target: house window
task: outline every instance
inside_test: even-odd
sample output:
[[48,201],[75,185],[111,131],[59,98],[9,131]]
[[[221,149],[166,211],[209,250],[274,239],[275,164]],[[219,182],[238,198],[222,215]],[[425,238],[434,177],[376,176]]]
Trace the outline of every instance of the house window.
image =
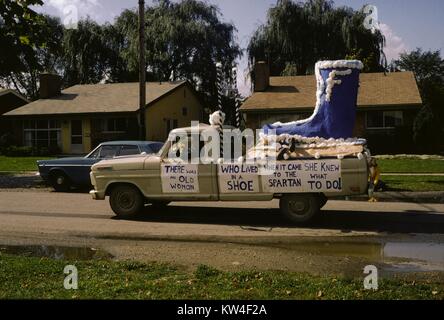
[[403,111],[373,111],[371,112],[367,112],[366,117],[366,127],[370,129],[375,128],[394,128],[403,125]]
[[54,120],[25,120],[24,123],[24,143],[26,146],[39,147],[61,147],[61,125],[60,121]]
[[127,130],[127,119],[123,118],[108,118],[110,119],[105,119],[104,118],[102,127],[104,132],[126,132]]

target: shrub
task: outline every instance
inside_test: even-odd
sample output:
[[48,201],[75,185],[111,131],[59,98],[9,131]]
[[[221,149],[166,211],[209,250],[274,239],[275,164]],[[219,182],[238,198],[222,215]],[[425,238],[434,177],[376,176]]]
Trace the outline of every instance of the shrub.
[[19,157],[40,156],[48,156],[55,155],[60,153],[60,149],[57,147],[39,147],[19,146],[8,146],[10,147],[3,148],[2,153],[3,155],[11,157]]

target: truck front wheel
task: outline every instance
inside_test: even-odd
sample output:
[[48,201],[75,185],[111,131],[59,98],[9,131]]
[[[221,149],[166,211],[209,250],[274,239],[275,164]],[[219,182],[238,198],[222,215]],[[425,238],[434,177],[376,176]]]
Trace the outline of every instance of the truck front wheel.
[[320,206],[321,202],[318,195],[314,194],[291,194],[289,195],[284,195],[280,200],[280,209],[283,215],[292,222],[297,224],[301,224],[310,222],[317,216],[320,211]]
[[134,216],[139,213],[140,213],[144,206],[144,200],[142,195],[139,190],[135,187],[130,185],[118,185],[113,188],[110,193],[110,205],[113,211],[118,217],[127,218]]

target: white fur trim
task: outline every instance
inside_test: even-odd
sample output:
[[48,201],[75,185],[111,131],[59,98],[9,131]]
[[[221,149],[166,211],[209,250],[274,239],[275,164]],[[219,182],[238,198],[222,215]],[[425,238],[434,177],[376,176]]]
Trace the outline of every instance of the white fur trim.
[[349,75],[353,72],[352,71],[353,70],[349,69],[342,71],[338,70],[334,70],[330,72],[329,77],[327,80],[326,99],[326,101],[330,101],[334,86],[342,84],[342,80],[340,80],[334,79],[338,76],[342,76]]
[[224,113],[220,111],[217,111],[210,115],[209,121],[210,125],[215,126],[223,126],[226,117],[225,113]]

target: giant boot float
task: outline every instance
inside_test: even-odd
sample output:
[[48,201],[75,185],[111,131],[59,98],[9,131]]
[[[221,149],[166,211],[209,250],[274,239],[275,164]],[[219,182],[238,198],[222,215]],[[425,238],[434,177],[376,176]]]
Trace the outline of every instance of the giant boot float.
[[340,60],[338,61],[321,61],[316,64],[317,98],[315,110],[312,116],[307,119],[284,124],[280,123],[265,126],[263,130],[267,133],[270,129],[275,129],[277,135],[284,134],[299,135],[305,137],[336,138],[351,138],[355,122],[356,108],[359,83],[359,75],[363,65],[360,61],[354,60]]
[[[278,159],[318,158],[336,156],[340,158],[351,155],[362,156],[366,142],[364,139],[352,138],[356,117],[356,109],[359,85],[359,75],[363,65],[361,61],[353,60],[340,60],[336,61],[321,61],[316,63],[315,70],[317,83],[316,106],[313,115],[308,119],[287,123],[279,123],[265,125],[263,129],[265,134],[262,140],[262,150],[268,157],[273,150],[278,152]],[[261,149],[259,144],[255,150]]]

